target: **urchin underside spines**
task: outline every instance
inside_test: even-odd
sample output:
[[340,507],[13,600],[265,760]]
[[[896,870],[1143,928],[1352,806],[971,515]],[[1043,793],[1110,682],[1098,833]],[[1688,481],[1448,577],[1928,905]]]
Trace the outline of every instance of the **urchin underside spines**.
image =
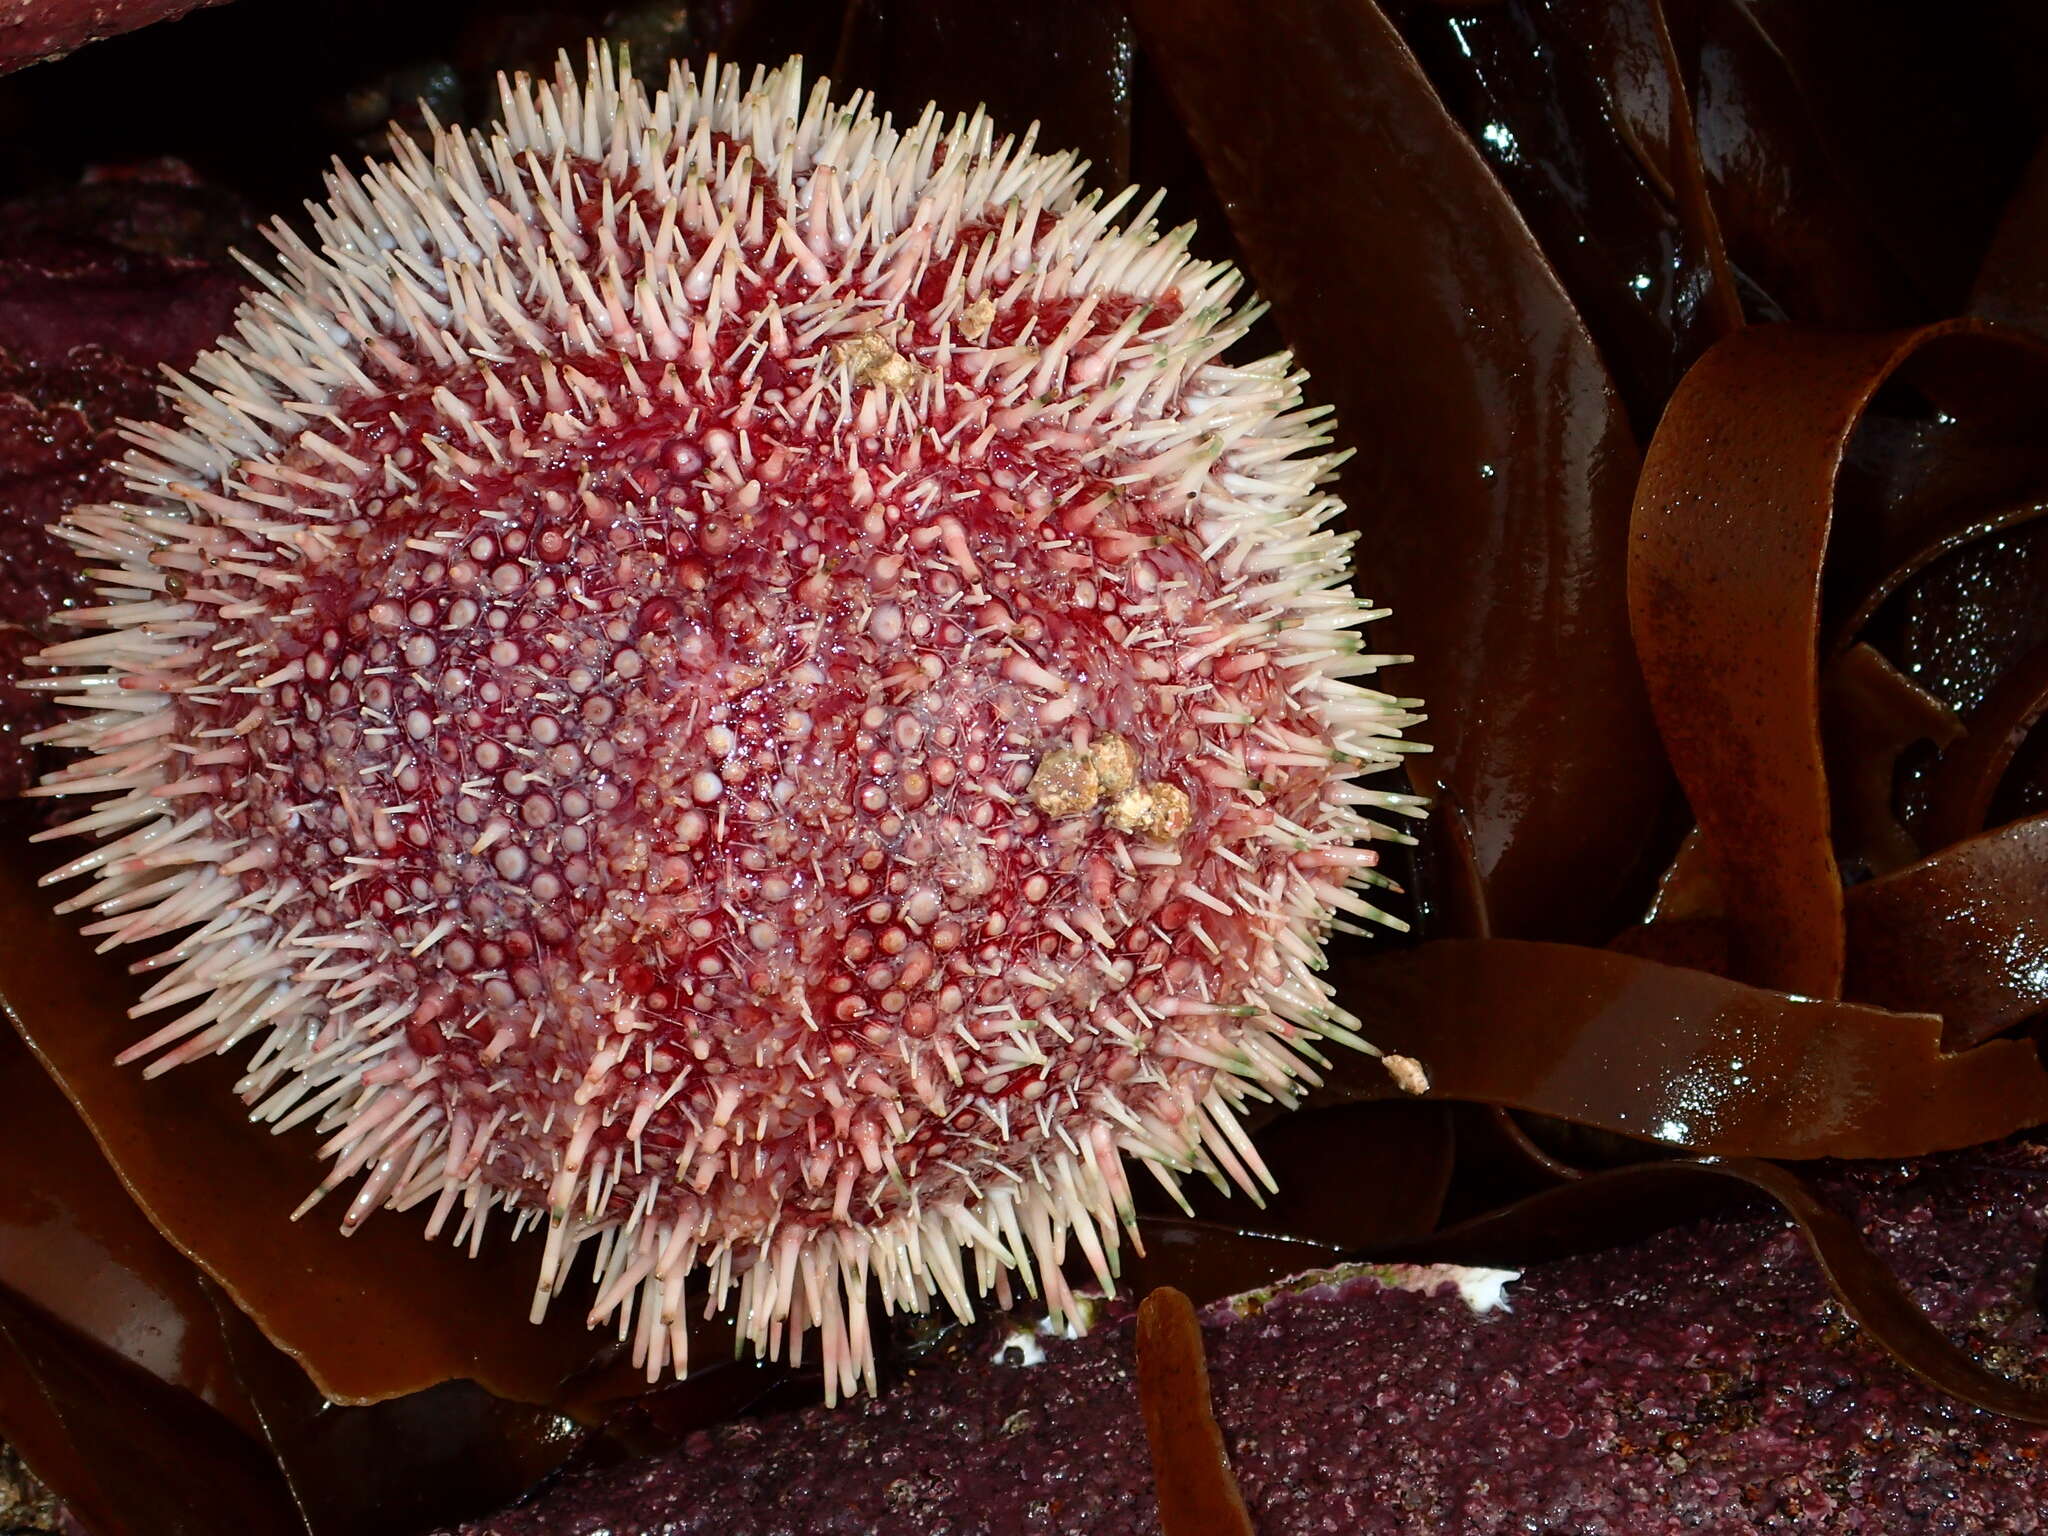
[[[1251,323],[1230,269],[1188,259],[1183,234],[1110,226],[1131,195],[1077,202],[1078,163],[995,138],[982,113],[943,129],[934,111],[901,133],[785,68],[742,90],[732,69],[701,85],[680,71],[652,102],[599,55],[587,87],[566,69],[552,88],[507,83],[504,137],[435,130],[431,153],[398,139],[390,166],[332,176],[316,252],[282,225],[273,234],[283,274],[266,276],[226,344],[173,384],[183,426],[137,428],[129,478],[139,501],[74,513],[64,531],[106,581],[101,633],[51,648],[65,698],[90,711],[47,734],[94,756],[54,776],[46,792],[111,795],[68,829],[106,839],[51,878],[93,873],[94,932],[110,947],[185,931],[137,1013],[183,1010],[134,1050],[157,1069],[258,1038],[242,1090],[259,1121],[319,1124],[335,1164],[314,1198],[360,1176],[347,1225],[379,1206],[431,1205],[430,1227],[476,1246],[494,1205],[546,1230],[539,1306],[587,1241],[597,1245],[598,1314],[616,1311],[650,1370],[682,1361],[682,1278],[707,1269],[715,1307],[736,1283],[744,1337],[773,1352],[785,1332],[818,1327],[837,1388],[871,1370],[862,1297],[914,1308],[1005,1290],[1010,1270],[1059,1308],[1070,1237],[1106,1286],[1132,1209],[1120,1158],[1135,1155],[1164,1179],[1197,1170],[1255,1191],[1267,1180],[1234,1110],[1313,1076],[1316,1037],[1360,1043],[1313,965],[1337,912],[1380,917],[1352,888],[1366,872],[1350,844],[1381,831],[1364,811],[1412,812],[1413,801],[1345,781],[1391,762],[1405,708],[1348,680],[1375,667],[1351,632],[1365,614],[1344,586],[1349,539],[1332,531],[1325,411],[1301,405],[1301,377],[1283,357],[1235,367],[1217,360]],[[1216,889],[1183,881],[1190,910],[1267,933],[1240,998],[1174,997],[1099,1026],[1211,1077],[1177,1123],[1137,1114],[1106,1089],[1072,1119],[1019,1108],[1043,1150],[1002,1179],[960,1168],[942,1194],[818,1227],[792,1222],[737,1242],[690,1190],[668,1201],[580,1127],[539,1204],[482,1179],[507,1125],[452,1112],[428,1070],[391,1049],[414,1002],[385,995],[400,954],[368,924],[329,934],[278,919],[297,894],[286,884],[244,889],[263,838],[183,799],[233,771],[268,691],[299,678],[248,627],[297,612],[304,572],[336,547],[327,531],[366,482],[394,494],[487,471],[515,456],[523,415],[457,399],[444,381],[540,353],[562,396],[545,429],[561,442],[709,368],[736,327],[739,358],[809,365],[803,409],[895,441],[944,409],[964,407],[939,451],[970,449],[987,422],[1076,437],[1120,494],[1181,507],[1225,577],[1218,595],[1173,638],[1186,655],[1236,648],[1266,655],[1324,726],[1318,738],[1266,723],[1214,760],[1260,818],[1259,842],[1300,855]],[[364,459],[337,402],[431,387],[443,432],[410,467]],[[1331,775],[1306,824],[1267,813],[1247,749],[1271,765],[1320,761]],[[998,313],[1077,300],[1053,335],[966,336],[970,295]],[[908,394],[870,379],[834,338],[877,335],[916,372]],[[1001,215],[942,272],[940,301],[920,308],[927,271],[981,208]],[[601,398],[573,368],[579,358],[614,360],[626,398]],[[771,278],[800,292],[742,317],[742,287]],[[1106,336],[1087,325],[1107,289],[1130,310]],[[176,742],[177,707],[205,702],[213,723]],[[650,220],[617,210],[648,192],[665,210]],[[1180,306],[1173,324],[1145,328],[1165,299]],[[1043,1052],[1025,1031],[1014,1065]]]

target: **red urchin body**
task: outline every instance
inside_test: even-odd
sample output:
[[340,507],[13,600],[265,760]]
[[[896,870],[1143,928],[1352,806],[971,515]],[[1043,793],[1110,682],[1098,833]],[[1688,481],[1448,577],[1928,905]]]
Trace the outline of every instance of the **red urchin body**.
[[821,1328],[833,1384],[850,1388],[869,1359],[862,1298],[960,1308],[1016,1267],[1062,1302],[1058,1265],[1072,1233],[1107,1282],[1128,1200],[1120,1160],[1256,1177],[1232,1111],[1247,1093],[1287,1093],[1312,1035],[1350,1036],[1314,969],[1321,935],[1371,857],[1360,806],[1406,804],[1347,781],[1387,762],[1402,707],[1342,680],[1380,659],[1360,655],[1320,438],[1283,359],[1226,367],[1236,276],[1074,197],[1078,168],[928,117],[904,134],[777,75],[673,81],[652,103],[600,63],[588,83],[507,92],[507,128],[332,181],[319,255],[280,231],[285,264],[130,467],[141,501],[72,514],[68,533],[111,583],[99,633],[50,652],[99,710],[59,734],[94,752],[49,787],[122,792],[76,824],[111,839],[59,874],[98,869],[96,931],[129,941],[185,929],[141,1011],[183,1010],[134,1050],[160,1067],[263,1034],[244,1091],[262,1119],[320,1119],[335,1164],[321,1191],[362,1175],[349,1215],[428,1201],[474,1243],[494,1204],[549,1227],[537,1307],[586,1238],[599,1241],[597,1316],[626,1306],[650,1371],[680,1354],[683,1277],[705,1267],[719,1296],[737,1279],[746,1336],[773,1350],[785,1326]]

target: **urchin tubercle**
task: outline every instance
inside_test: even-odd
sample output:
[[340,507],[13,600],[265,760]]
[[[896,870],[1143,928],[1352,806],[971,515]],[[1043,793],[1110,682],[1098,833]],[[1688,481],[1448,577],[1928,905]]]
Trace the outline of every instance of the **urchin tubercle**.
[[584,73],[506,82],[498,127],[394,137],[389,161],[331,175],[306,237],[282,222],[233,333],[173,384],[177,421],[133,428],[128,499],[66,515],[101,595],[45,658],[74,714],[47,739],[76,753],[41,792],[94,798],[61,832],[93,841],[50,879],[93,878],[62,903],[108,946],[155,943],[134,1058],[153,1071],[248,1044],[242,1095],[260,1123],[315,1126],[350,1229],[379,1207],[424,1208],[428,1230],[476,1247],[494,1210],[540,1233],[536,1314],[592,1250],[596,1320],[613,1317],[650,1373],[685,1367],[684,1280],[697,1271],[755,1349],[797,1355],[815,1328],[834,1392],[874,1380],[867,1299],[917,1311],[1023,1286],[1063,1310],[1070,1243],[1108,1286],[1133,1220],[1128,1169],[1259,1186],[1266,1176],[1237,1112],[1315,1081],[1321,1042],[1362,1043],[1319,969],[1331,926],[1380,916],[1359,890],[1410,797],[1357,782],[1394,761],[1409,705],[1356,681],[1386,660],[1363,649],[1324,416],[1286,356],[1227,361],[1253,319],[1234,269],[1195,258],[1133,198],[1083,194],[1083,166],[933,109],[903,129],[785,68],[674,73],[657,94],[596,52]]

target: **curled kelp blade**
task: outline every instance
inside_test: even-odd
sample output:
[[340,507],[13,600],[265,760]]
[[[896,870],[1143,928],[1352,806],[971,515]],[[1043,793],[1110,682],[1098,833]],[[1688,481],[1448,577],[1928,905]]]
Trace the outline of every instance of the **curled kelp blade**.
[[1723,896],[1732,972],[1758,984],[1822,999],[1839,996],[1845,959],[1841,873],[1831,838],[1831,808],[1820,733],[1822,582],[1836,508],[1836,481],[1852,435],[1879,389],[1918,355],[1940,349],[1950,370],[1996,371],[2048,393],[2048,355],[2021,341],[1950,323],[1903,332],[1835,333],[1780,326],[1751,326],[1711,349],[1680,385],[1648,450],[1635,502],[1628,580],[1632,630],[1663,741],[1686,794]]
[[[1824,661],[1820,678],[1819,726],[1830,806],[1831,832],[1837,865],[1848,883],[1890,873],[1922,857],[1923,843],[1898,794],[1901,765],[1908,755],[1924,747],[1945,750],[1970,734],[1954,710],[1915,683],[1873,646],[1859,642]],[[1712,897],[1717,915],[1724,909],[1718,887]]]
[[2048,815],[2026,818],[1951,844],[1912,865],[1851,889],[1846,904],[1851,963],[1847,986],[1851,995],[1895,1010],[1940,1012],[1948,1049],[1965,1049],[2006,1032],[2048,1010]]
[[1380,585],[1367,595],[1395,608],[1379,640],[1417,659],[1389,675],[1387,686],[1428,699],[1430,752],[1411,772],[1464,823],[1497,934],[1598,941],[1635,902],[1668,788],[1627,636],[1621,569],[1638,451],[1601,356],[1523,220],[1441,102],[1401,36],[1372,5],[1145,2],[1133,7],[1146,57],[1165,84],[1225,205],[1259,290],[1359,450],[1344,479]]
[[254,1536],[295,1536],[304,1529],[283,1481],[260,1441],[197,1399],[0,1287],[0,1430],[96,1536],[207,1536],[226,1528]]
[[2028,649],[2019,661],[2000,673],[1962,724],[1959,741],[1947,742],[1926,780],[1924,806],[1920,817],[1922,841],[1934,849],[1963,841],[1992,825],[2000,797],[2031,737],[2048,714],[2048,642]]
[[[1849,996],[1895,1009],[1944,1014],[1950,1046],[1972,1045],[2023,1022],[2044,1006],[2042,890],[2048,887],[2048,844],[2024,825],[1979,838],[1999,786],[2048,698],[2039,648],[1977,643],[1956,648],[1981,674],[1927,683],[1976,708],[1957,721],[1938,698],[1855,638],[1897,593],[1902,604],[1920,597],[1945,554],[1978,555],[1994,537],[2031,538],[2048,472],[2048,353],[2024,338],[1964,321],[1904,332],[1856,335],[1756,326],[1714,348],[1681,386],[1653,441],[1637,496],[1630,578],[1635,636],[1667,748],[1692,805],[1730,975],[1818,999],[1841,995],[1843,966],[1853,970]],[[1862,473],[1852,494],[1843,488],[1844,461],[1874,400],[1896,378],[1930,399],[1925,430],[1892,429],[1888,454],[1864,437]],[[1898,759],[1920,737],[1944,748],[1921,816],[1898,820]],[[2022,580],[1949,610],[1950,624],[1966,628],[2001,603],[2044,606],[2038,584]],[[1844,927],[1843,871],[1883,877],[1850,891],[1855,917]],[[1847,617],[1828,656],[1829,583]],[[1846,573],[1832,569],[1834,545],[1855,554]]]
[[[1976,1144],[2048,1121],[2048,1075],[2029,1041],[1998,1040],[1953,1054],[1943,1051],[1941,1018],[1753,987],[1706,971],[1610,950],[1509,940],[1440,940],[1383,956],[1339,959],[1340,989],[1380,1046],[1420,1061],[1434,1097],[1508,1106],[1702,1154],[1787,1158],[1898,1158]],[[1371,1073],[1342,1069],[1322,1093],[1379,1099],[1399,1092]]]
[[374,1404],[348,1406],[329,1402],[295,1361],[276,1348],[251,1319],[211,1282],[206,1282],[236,1373],[258,1414],[262,1444],[285,1483],[310,1536],[387,1536],[477,1515],[499,1507],[570,1457],[592,1431],[563,1412],[496,1397],[470,1381],[456,1380]]
[[156,1231],[117,1180],[72,1107],[17,1036],[0,1028],[0,1099],[8,1108],[0,1120],[0,1285],[65,1328],[107,1343],[122,1359],[254,1434],[256,1414],[239,1387],[207,1296],[190,1262]]

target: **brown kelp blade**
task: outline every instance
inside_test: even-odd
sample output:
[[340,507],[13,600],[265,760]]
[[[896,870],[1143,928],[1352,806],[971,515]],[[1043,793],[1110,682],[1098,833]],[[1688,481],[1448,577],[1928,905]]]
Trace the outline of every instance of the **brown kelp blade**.
[[[1397,953],[1339,960],[1340,992],[1377,1046],[1417,1058],[1429,1075],[1431,1096],[1504,1105],[1687,1150],[1724,1156],[1894,1158],[1971,1145],[2048,1122],[2048,1076],[2030,1042],[2004,1039],[1954,1054],[1943,1052],[1941,1018],[1766,990],[1701,971],[1613,951],[1511,940],[1442,940]],[[1376,1066],[1346,1063],[1339,1081],[1366,1098],[1399,1092]]]
[[1149,63],[1159,71],[1225,205],[1259,291],[1361,452],[1345,470],[1344,492],[1362,531],[1367,594],[1392,606],[1372,642],[1416,657],[1382,685],[1427,700],[1431,753],[1411,766],[1420,786],[1445,792],[1467,824],[1496,934],[1598,942],[1626,914],[1669,789],[1628,640],[1621,573],[1638,451],[1600,355],[1526,225],[1441,102],[1401,37],[1375,6],[1335,0],[1145,0],[1133,7]]

